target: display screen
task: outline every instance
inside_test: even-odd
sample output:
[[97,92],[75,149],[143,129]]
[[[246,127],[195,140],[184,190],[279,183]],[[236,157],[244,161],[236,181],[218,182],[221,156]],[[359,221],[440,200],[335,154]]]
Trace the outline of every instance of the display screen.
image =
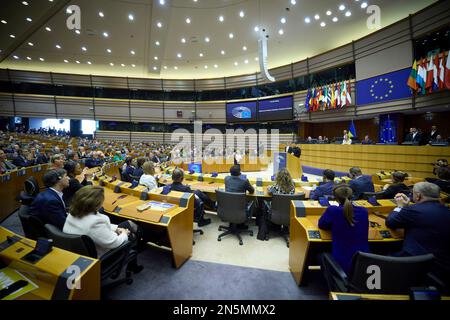
[[292,120],[293,116],[293,99],[292,95],[287,97],[277,98],[265,100],[259,100],[258,120],[261,121],[287,120]]
[[192,163],[188,164],[188,170],[189,172],[200,173],[202,172],[202,165],[199,163]]
[[253,122],[257,121],[256,116],[256,107],[257,101],[246,101],[248,102],[227,103],[226,108],[226,116],[227,122]]
[[17,124],[22,124],[22,118],[20,117],[14,117],[14,123]]

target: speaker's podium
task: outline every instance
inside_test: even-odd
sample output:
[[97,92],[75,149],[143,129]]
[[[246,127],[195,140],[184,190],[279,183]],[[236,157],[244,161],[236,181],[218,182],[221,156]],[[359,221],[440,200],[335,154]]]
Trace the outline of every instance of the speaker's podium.
[[290,174],[293,179],[297,179],[301,178],[302,174],[302,170],[300,158],[297,157],[289,153],[283,152],[275,152],[274,154],[274,158],[273,162],[274,166],[274,175],[276,175],[278,171],[284,168],[288,170]]

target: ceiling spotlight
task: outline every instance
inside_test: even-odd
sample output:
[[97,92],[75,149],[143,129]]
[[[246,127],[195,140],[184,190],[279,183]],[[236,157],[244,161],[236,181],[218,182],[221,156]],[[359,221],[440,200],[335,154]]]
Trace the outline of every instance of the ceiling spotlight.
[[187,24],[190,24],[191,23],[191,19],[190,18],[186,18],[186,20],[185,20]]
[[176,66],[173,67],[175,68],[173,69],[178,70],[178,67]]
[[177,57],[180,58],[182,58],[182,54],[181,53],[177,53]]
[[280,20],[282,24],[285,24],[286,22],[286,18],[282,17],[284,18],[280,18],[282,19]]
[[201,53],[200,52],[199,57],[203,57],[204,55],[205,54]]
[[325,22],[321,22],[320,25],[321,27],[325,27],[326,25],[326,23]]
[[339,21],[338,20],[338,18],[337,17],[333,17],[332,21],[335,22]]
[[346,17],[350,17],[351,16],[351,12],[349,11],[348,10],[345,14]]
[[296,5],[296,0],[292,0],[290,1],[292,5]]
[[20,58],[16,55],[14,55],[13,58],[17,60]]
[[129,52],[133,55],[135,55],[135,51],[133,50],[132,50]]
[[216,64],[214,64],[214,68],[218,68],[218,65]]
[[157,26],[158,28],[162,28],[162,23],[161,22],[157,22]]
[[210,38],[209,37],[205,37],[205,42],[209,43],[210,42]]
[[232,33],[230,33],[229,36],[230,39],[233,39],[234,38],[234,34]]
[[97,13],[99,14],[99,16],[103,18],[104,17],[104,13],[102,12]]
[[249,62],[249,60],[247,59],[243,61],[245,62],[243,63],[248,64]]
[[155,70],[159,69],[155,66],[154,65],[153,70],[157,71]]
[[156,56],[155,55],[154,60],[158,60],[158,57]]
[[14,34],[10,34],[11,39],[12,38],[15,38],[15,35]]
[[224,20],[224,17],[223,16],[219,16],[218,20],[221,22],[225,21]]
[[158,41],[156,41],[155,44],[156,46],[160,46],[160,42]]
[[87,64],[91,65],[92,63],[89,61],[87,61]]
[[368,5],[366,2],[362,2],[364,3],[361,3],[361,8],[365,9]]
[[225,55],[225,51],[223,50],[221,50],[221,55]]
[[314,17],[315,20],[319,20],[320,18],[320,17],[317,13]]
[[105,37],[109,37],[109,34],[107,32],[103,32],[103,36]]
[[121,67],[125,67],[125,63],[124,65],[122,62]]
[[109,53],[111,53],[113,51],[110,49],[105,50]]
[[134,15],[133,14],[129,14],[128,17],[129,20],[132,21],[134,20]]
[[87,48],[83,46],[81,49],[82,49],[82,51],[86,52],[87,50]]
[[305,23],[310,23],[310,21],[311,21],[309,17],[307,17],[304,19]]
[[234,62],[234,65],[237,66],[238,66],[238,62]]
[[165,0],[159,0],[160,5],[165,5]]
[[239,15],[242,19],[245,15],[244,11],[240,11],[239,14]]
[[30,61],[32,60],[31,57],[27,56],[26,59]]
[[79,35],[81,32],[78,28],[77,30],[76,28],[75,33]]
[[63,63],[68,63],[70,62],[66,59],[62,60],[65,62]]
[[114,62],[113,64],[111,61],[110,66],[114,66]]
[[58,43],[55,47],[58,49],[61,49],[62,48]]
[[182,43],[186,43],[186,39],[184,38],[182,38],[181,41]]
[[26,6],[28,6],[28,2],[26,1],[22,1],[22,4]]
[[163,66],[163,67],[166,71],[168,68],[167,66]]
[[259,31],[259,27],[257,26],[255,26],[254,29],[255,32],[258,32]]
[[130,65],[134,68],[137,66],[134,64]]
[[51,32],[51,28],[50,27],[46,27],[45,30],[49,32]]
[[285,34],[284,33],[284,30],[282,29],[281,29],[277,32],[281,35]]
[[345,8],[345,5],[341,4],[339,7],[340,12],[341,11],[345,10],[346,6]]
[[259,61],[259,58],[257,57],[255,57],[255,61]]
[[7,21],[5,20],[1,20],[2,25],[3,24],[7,24]]
[[32,22],[32,19],[28,17],[25,19],[29,22]]
[[329,9],[326,13],[327,16],[330,16],[332,13]]
[[76,60],[75,62],[78,64],[80,64],[80,61]]
[[203,67],[206,69],[208,69],[208,66],[206,65]]
[[28,42],[29,47],[30,46],[34,46],[34,45],[32,42]]
[[247,49],[246,45],[245,47],[244,45],[242,49],[244,50],[242,51],[244,51],[248,50]]

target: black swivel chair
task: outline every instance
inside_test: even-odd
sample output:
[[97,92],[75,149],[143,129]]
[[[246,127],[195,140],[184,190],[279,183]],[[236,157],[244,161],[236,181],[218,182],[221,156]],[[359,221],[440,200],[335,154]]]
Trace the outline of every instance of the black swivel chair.
[[46,237],[47,233],[43,223],[39,218],[30,214],[30,210],[29,206],[25,205],[21,205],[18,212],[19,218],[21,222],[23,230],[25,234],[25,237],[31,239],[36,240],[40,237]]
[[18,197],[19,202],[25,205],[30,206],[33,201],[36,197],[40,191],[40,188],[38,183],[35,177],[34,176],[30,176],[25,180],[24,185],[24,191],[21,191],[20,195]]
[[[299,193],[294,195],[284,194],[273,194],[271,203],[266,201],[265,202],[266,208],[268,215],[268,220],[273,223],[277,225],[281,226],[280,234],[286,242],[287,247],[289,247],[289,236],[290,214],[290,208],[291,200],[305,200],[305,193]],[[268,234],[265,238],[268,239]]]
[[[102,293],[106,290],[126,282],[127,285],[132,284],[131,271],[128,267],[129,263],[137,260],[137,251],[132,250],[133,242],[127,241],[118,247],[109,251],[99,258],[101,262],[101,283]],[[46,223],[45,228],[49,238],[53,240],[54,246],[62,249],[82,255],[94,258],[97,258],[97,251],[94,243],[91,238],[85,235],[73,235],[62,232],[54,226]],[[125,266],[127,267],[124,278],[116,280],[119,276]],[[115,280],[112,283],[109,279]]]
[[240,233],[247,233],[251,236],[253,236],[253,231],[239,228],[237,227],[248,220],[247,212],[251,212],[253,206],[253,202],[247,203],[245,193],[235,193],[216,190],[216,197],[218,205],[217,210],[218,216],[223,220],[221,221],[229,222],[229,226],[219,226],[218,231],[226,230],[225,232],[219,235],[217,240],[220,241],[222,237],[233,233],[239,240],[239,244],[243,246],[243,242]]
[[[408,294],[411,287],[424,287],[431,283],[429,271],[435,257],[431,254],[418,256],[398,257],[382,256],[368,253],[358,252],[353,256],[352,263],[352,268],[348,276],[341,267],[328,252],[322,255],[322,269],[330,291],[339,292],[367,293],[374,294]],[[372,284],[376,287],[368,288],[368,283]],[[376,277],[379,276],[378,287]]]

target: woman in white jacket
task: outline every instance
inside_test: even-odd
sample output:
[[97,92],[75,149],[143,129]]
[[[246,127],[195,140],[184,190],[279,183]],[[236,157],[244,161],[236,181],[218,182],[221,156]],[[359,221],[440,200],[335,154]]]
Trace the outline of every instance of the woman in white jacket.
[[104,192],[103,187],[97,186],[85,186],[76,192],[71,202],[70,213],[67,217],[64,225],[63,232],[70,234],[83,235],[89,236],[93,241],[97,250],[97,256],[100,257],[110,250],[118,247],[126,241],[133,237],[133,233],[137,232],[137,225],[130,221],[127,221],[118,225],[112,224],[108,216],[97,212],[102,207],[104,200]]

